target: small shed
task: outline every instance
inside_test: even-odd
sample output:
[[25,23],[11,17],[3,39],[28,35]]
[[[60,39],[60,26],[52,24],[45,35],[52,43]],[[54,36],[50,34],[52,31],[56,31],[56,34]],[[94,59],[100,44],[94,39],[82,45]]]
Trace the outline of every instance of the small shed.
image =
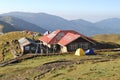
[[19,39],[18,41],[20,45],[21,49],[23,53],[38,53],[40,48],[39,49],[39,44],[37,44],[34,40],[27,38],[24,37],[24,38]]

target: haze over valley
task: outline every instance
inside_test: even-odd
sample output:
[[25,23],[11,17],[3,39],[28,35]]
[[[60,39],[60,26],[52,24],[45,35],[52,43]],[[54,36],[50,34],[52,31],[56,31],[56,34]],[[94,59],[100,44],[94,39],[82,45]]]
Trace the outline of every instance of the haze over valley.
[[[0,25],[3,25],[1,29],[0,30],[0,31],[4,33],[5,32],[7,32],[19,30],[28,30],[37,32],[41,32],[43,33],[48,30],[49,31],[53,31],[57,29],[65,30],[69,29],[70,30],[74,30],[81,33],[89,36],[99,34],[120,34],[119,29],[120,31],[120,19],[118,18],[110,18],[102,20],[97,22],[93,22],[87,21],[83,19],[69,20],[63,18],[58,16],[45,13],[38,13],[22,12],[12,12],[8,13],[5,13],[0,15],[0,21],[1,21],[5,23]],[[9,24],[10,25],[9,28],[6,28],[5,24]]]

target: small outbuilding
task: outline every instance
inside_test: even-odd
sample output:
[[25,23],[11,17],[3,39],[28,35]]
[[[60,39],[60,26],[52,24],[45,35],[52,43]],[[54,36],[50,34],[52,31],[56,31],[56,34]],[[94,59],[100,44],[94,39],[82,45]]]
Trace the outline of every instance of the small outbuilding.
[[38,45],[35,41],[28,38],[24,38],[26,37],[19,39],[18,41],[20,45],[21,49],[23,53],[38,53],[39,51],[39,43]]

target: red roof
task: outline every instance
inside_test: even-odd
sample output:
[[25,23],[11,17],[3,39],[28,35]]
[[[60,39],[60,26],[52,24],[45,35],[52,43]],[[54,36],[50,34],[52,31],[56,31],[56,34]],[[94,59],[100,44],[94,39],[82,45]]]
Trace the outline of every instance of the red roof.
[[77,39],[81,37],[82,38],[94,44],[93,40],[87,37],[82,34],[79,33],[72,30],[57,30],[55,31],[54,31],[51,33],[47,35],[42,36],[39,40],[44,42],[48,44],[58,44],[64,46]]

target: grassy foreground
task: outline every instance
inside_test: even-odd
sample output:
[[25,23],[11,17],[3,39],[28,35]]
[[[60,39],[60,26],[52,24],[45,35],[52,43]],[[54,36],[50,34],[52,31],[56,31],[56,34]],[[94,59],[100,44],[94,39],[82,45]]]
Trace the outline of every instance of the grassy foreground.
[[[116,55],[120,53],[118,52],[117,54],[107,55],[102,55],[84,56],[79,57],[74,55],[74,54],[57,55],[55,56],[41,56],[34,58],[23,61],[19,63],[9,65],[4,67],[0,67],[0,80],[119,80],[120,78],[120,59],[119,55]],[[50,71],[45,74],[41,77],[34,79],[34,77],[39,75],[41,71],[39,68],[42,64],[53,61],[57,61],[55,60],[63,60],[80,61],[84,61],[81,63],[75,64],[67,66],[65,66],[58,68],[54,68]],[[100,59],[105,61],[99,61]],[[96,59],[98,59],[97,63],[96,60]],[[106,59],[108,60],[103,60]]]
[[58,69],[49,73],[45,75],[46,76],[41,79],[42,80],[119,80],[120,78],[120,63],[119,65],[120,60],[117,60],[113,61],[107,62],[92,64],[91,62],[83,63],[85,64],[75,65],[71,66],[64,69],[65,68],[61,69]]
[[[120,80],[120,62],[120,58],[118,54],[120,54],[120,52],[101,52],[102,55],[87,56],[83,56],[79,57],[74,55],[75,54],[68,54],[52,56],[41,56],[26,60],[23,60],[22,62],[11,64],[7,66],[3,67],[0,67],[0,80]],[[23,37],[26,37],[31,38],[31,36],[22,32],[12,32],[1,35],[0,36],[0,62],[5,61],[11,59],[13,59],[13,55],[11,53],[11,46],[7,44],[7,42],[11,43],[11,41],[16,39],[17,40]],[[55,69],[53,66],[52,70],[49,71],[44,74],[45,75],[40,76],[40,73],[43,71],[40,69],[43,64],[49,62],[55,61],[57,60],[67,60],[74,61],[75,63],[71,65],[68,65],[57,68],[58,66]],[[104,41],[111,42],[115,42],[118,44],[120,43],[119,40],[120,39],[119,37],[111,38],[111,36]],[[104,40],[104,39],[106,36],[102,38],[101,37],[97,37],[95,40],[99,41]],[[47,69],[51,68],[51,66],[46,66]],[[39,36],[35,38],[38,39],[36,38],[41,37]],[[97,61],[95,60],[98,59]],[[44,71],[44,66],[43,69]],[[45,71],[47,70],[46,68]],[[101,40],[98,40],[99,39]],[[77,62],[79,63],[76,63]],[[36,77],[38,78],[35,78]]]

